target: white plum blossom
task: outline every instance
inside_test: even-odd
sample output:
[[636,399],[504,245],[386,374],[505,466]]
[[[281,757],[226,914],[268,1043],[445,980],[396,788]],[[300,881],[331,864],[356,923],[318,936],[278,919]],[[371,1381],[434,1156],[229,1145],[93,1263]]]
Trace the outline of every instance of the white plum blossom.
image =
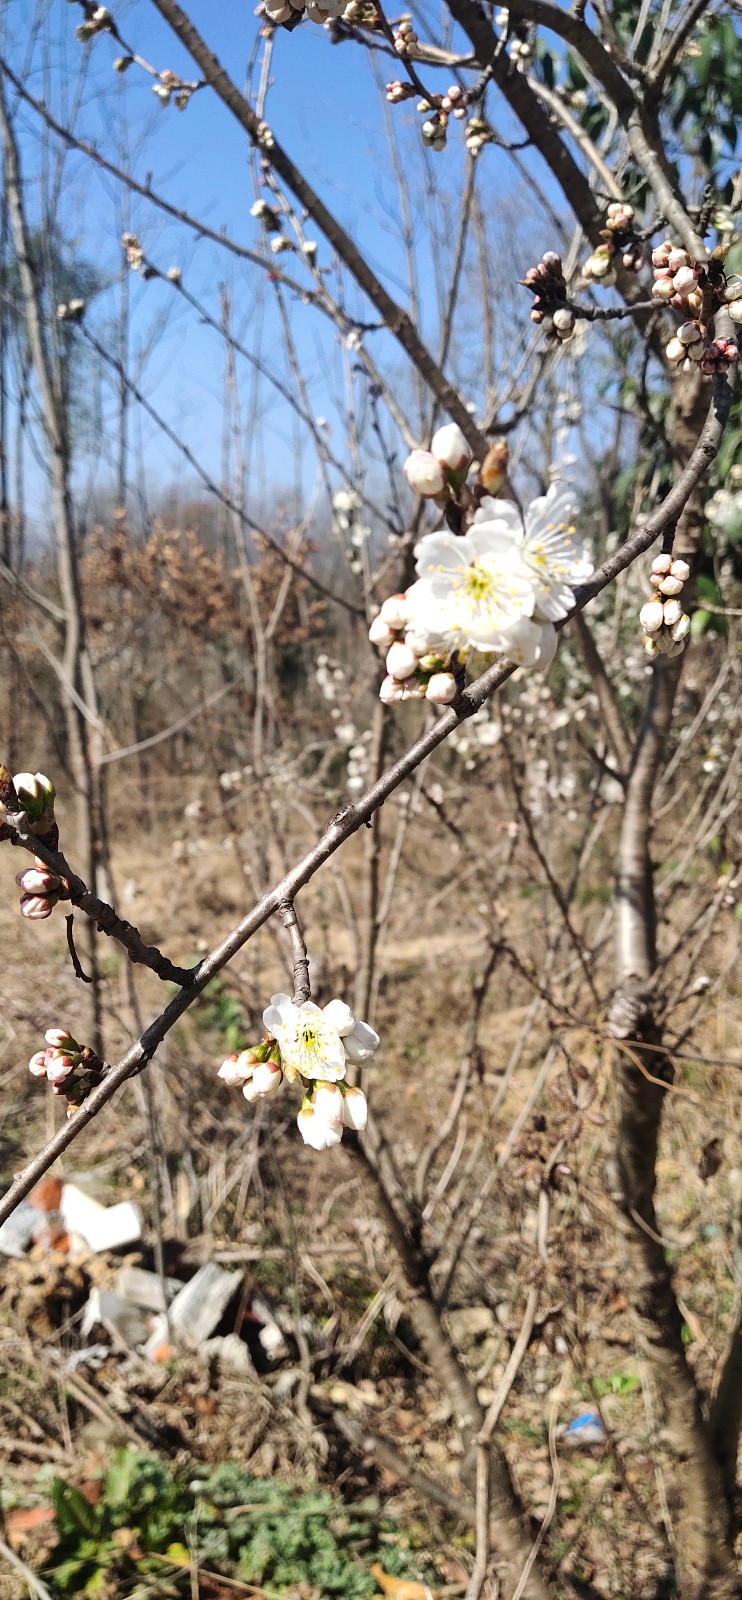
[[501,652],[521,664],[548,666],[557,645],[553,623],[569,615],[574,599],[572,585],[592,570],[575,527],[576,500],[568,486],[553,484],[546,495],[533,501],[526,512],[524,529],[519,511],[511,502],[485,497],[467,534],[459,539],[444,531],[425,536],[415,549],[418,580],[407,592],[412,626],[432,642],[451,648]]
[[279,1047],[283,1069],[289,1079],[299,1076],[311,1080],[335,1082],[345,1077],[347,1060],[357,1064],[371,1058],[379,1045],[379,1036],[365,1023],[356,1019],[349,1007],[339,1000],[334,1000],[322,1009],[309,999],[298,1007],[288,995],[279,994],[272,997],[270,1005],[263,1014],[264,1025]]

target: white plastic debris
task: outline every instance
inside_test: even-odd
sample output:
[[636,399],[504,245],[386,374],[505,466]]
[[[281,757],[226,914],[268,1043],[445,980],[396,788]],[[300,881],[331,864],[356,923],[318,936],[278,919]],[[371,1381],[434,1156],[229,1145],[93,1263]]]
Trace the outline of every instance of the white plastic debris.
[[240,1273],[229,1273],[213,1261],[201,1267],[194,1277],[178,1293],[170,1305],[169,1321],[173,1334],[193,1348],[205,1342],[214,1331],[242,1281]]
[[222,1337],[215,1337],[207,1340],[203,1346],[203,1354],[216,1356],[220,1366],[239,1374],[247,1374],[254,1370],[248,1347],[238,1335],[231,1333]]
[[63,1187],[60,1210],[68,1233],[79,1240],[93,1252],[111,1249],[136,1241],[142,1237],[142,1216],[137,1206],[127,1200],[107,1208],[75,1186],[68,1183]]
[[48,1221],[46,1213],[34,1205],[21,1203],[0,1227],[0,1253],[6,1257],[19,1258],[25,1255],[37,1233]]
[[[162,1282],[157,1274],[134,1266],[125,1265],[121,1268],[116,1278],[116,1293],[132,1305],[153,1312],[162,1312],[165,1308]],[[184,1286],[183,1280],[167,1278],[164,1282],[165,1293],[168,1305]]]
[[139,1308],[126,1301],[117,1292],[94,1287],[85,1306],[81,1326],[82,1337],[87,1338],[94,1328],[102,1326],[116,1334],[131,1348],[145,1342],[149,1332],[148,1321]]

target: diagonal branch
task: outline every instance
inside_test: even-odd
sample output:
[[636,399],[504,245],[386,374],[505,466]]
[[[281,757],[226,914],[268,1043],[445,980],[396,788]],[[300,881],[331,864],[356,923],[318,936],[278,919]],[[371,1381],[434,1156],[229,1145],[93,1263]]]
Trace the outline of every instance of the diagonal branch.
[[[476,681],[463,690],[454,704],[380,776],[364,795],[338,812],[312,849],[274,886],[209,954],[191,976],[188,987],[181,990],[84,1101],[75,1116],[63,1126],[21,1172],[0,1201],[0,1223],[8,1217],[33,1186],[124,1083],[144,1069],[169,1031],[211,980],[287,900],[291,900],[338,848],[375,814],[376,810],[459,725],[475,713],[516,671],[515,665],[496,661]],[[643,522],[634,534],[575,592],[575,610],[580,609],[646,551],[661,533],[674,525],[682,509],[718,451],[731,406],[732,388],[728,376],[716,377],[708,416],[688,463],[660,506]]]

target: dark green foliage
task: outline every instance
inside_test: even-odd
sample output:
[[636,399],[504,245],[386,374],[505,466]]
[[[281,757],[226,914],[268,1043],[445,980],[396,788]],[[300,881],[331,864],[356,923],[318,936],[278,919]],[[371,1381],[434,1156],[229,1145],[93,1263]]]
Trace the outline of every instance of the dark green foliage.
[[44,1578],[55,1596],[104,1593],[133,1594],[145,1579],[150,1595],[173,1593],[173,1577],[194,1555],[200,1565],[280,1592],[292,1585],[309,1584],[324,1595],[363,1600],[377,1589],[369,1566],[379,1559],[387,1571],[431,1580],[435,1575],[402,1547],[385,1544],[381,1554],[377,1546],[381,1522],[379,1501],[372,1497],[346,1508],[325,1491],[299,1492],[281,1481],[253,1479],[234,1462],[224,1462],[199,1479],[188,1478],[158,1457],[122,1448],[114,1453],[105,1476],[101,1500],[93,1507],[75,1486],[54,1479],[53,1496],[60,1542]]

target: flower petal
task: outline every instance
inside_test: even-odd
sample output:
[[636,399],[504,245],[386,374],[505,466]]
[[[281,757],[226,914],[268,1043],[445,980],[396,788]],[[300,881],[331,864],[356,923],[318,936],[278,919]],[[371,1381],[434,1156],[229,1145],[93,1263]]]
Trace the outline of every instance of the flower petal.
[[371,1058],[380,1044],[379,1035],[367,1024],[361,1021],[357,1021],[351,1033],[343,1039],[343,1044],[347,1057],[352,1063],[359,1064]]
[[335,1029],[341,1038],[350,1033],[355,1025],[355,1017],[349,1006],[344,1002],[336,998],[327,1004],[323,1009],[323,1014]]
[[486,496],[481,501],[474,518],[474,525],[485,523],[497,523],[501,530],[506,532],[512,536],[521,537],[523,532],[522,520],[518,509],[512,502],[502,499]]
[[290,996],[280,993],[271,997],[270,1006],[263,1012],[263,1022],[267,1032],[276,1037],[276,1028],[286,1027],[293,1019],[293,1014],[299,1012]]
[[443,572],[455,572],[468,563],[471,558],[467,537],[457,537],[448,532],[440,532],[426,535],[420,540],[415,549],[416,570],[421,577]]

